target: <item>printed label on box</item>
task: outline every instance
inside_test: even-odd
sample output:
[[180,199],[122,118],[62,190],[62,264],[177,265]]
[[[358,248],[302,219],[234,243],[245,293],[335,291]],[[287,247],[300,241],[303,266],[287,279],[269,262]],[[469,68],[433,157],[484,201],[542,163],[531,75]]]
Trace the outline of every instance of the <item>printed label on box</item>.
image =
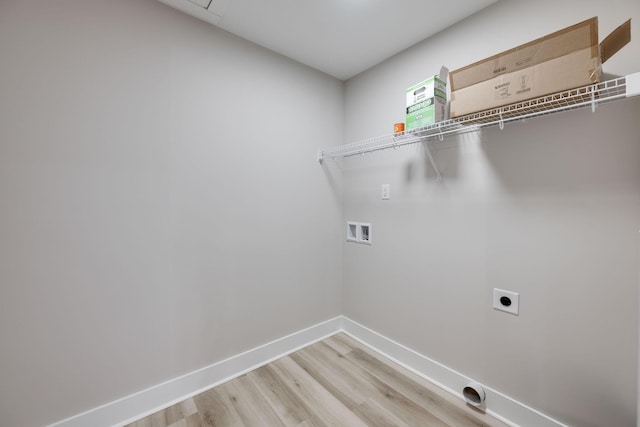
[[434,123],[438,121],[444,120],[446,112],[446,83],[437,76],[433,76],[407,89],[406,94],[406,129],[408,130],[423,127]]

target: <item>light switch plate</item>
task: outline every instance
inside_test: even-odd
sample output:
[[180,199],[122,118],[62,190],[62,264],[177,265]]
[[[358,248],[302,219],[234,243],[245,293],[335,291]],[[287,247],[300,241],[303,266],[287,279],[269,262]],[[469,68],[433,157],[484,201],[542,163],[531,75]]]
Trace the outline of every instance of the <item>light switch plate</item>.
[[382,184],[381,189],[381,196],[382,200],[389,200],[390,198],[390,184]]

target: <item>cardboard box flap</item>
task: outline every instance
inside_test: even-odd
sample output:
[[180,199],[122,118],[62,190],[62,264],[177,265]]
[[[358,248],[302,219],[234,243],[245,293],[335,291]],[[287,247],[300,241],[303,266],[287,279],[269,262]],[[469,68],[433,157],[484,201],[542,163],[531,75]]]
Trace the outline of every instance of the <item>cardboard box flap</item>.
[[569,53],[591,47],[593,58],[599,57],[598,46],[598,17],[594,17],[539,38],[454,71],[450,72],[451,84],[451,90],[453,91],[494,78],[499,75],[521,70],[528,67],[569,54]]
[[610,58],[614,55],[623,47],[631,41],[631,21],[630,19],[618,27],[600,43],[600,51],[601,63],[605,63]]

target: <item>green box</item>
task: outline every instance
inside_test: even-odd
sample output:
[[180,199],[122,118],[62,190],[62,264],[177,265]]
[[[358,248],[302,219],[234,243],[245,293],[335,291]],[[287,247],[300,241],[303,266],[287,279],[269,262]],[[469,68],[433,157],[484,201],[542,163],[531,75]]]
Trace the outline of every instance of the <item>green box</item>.
[[447,102],[446,87],[446,80],[441,79],[439,75],[435,75],[407,89],[406,94],[406,130],[410,130],[427,126],[446,119],[446,106]]

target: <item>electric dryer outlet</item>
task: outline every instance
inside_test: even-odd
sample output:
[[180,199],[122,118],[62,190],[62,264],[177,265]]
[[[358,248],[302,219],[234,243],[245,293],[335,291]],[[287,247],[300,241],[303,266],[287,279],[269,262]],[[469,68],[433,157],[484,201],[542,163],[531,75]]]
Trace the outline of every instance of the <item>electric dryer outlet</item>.
[[502,311],[516,315],[519,315],[519,293],[514,292],[495,288],[493,290],[493,307],[494,309]]

